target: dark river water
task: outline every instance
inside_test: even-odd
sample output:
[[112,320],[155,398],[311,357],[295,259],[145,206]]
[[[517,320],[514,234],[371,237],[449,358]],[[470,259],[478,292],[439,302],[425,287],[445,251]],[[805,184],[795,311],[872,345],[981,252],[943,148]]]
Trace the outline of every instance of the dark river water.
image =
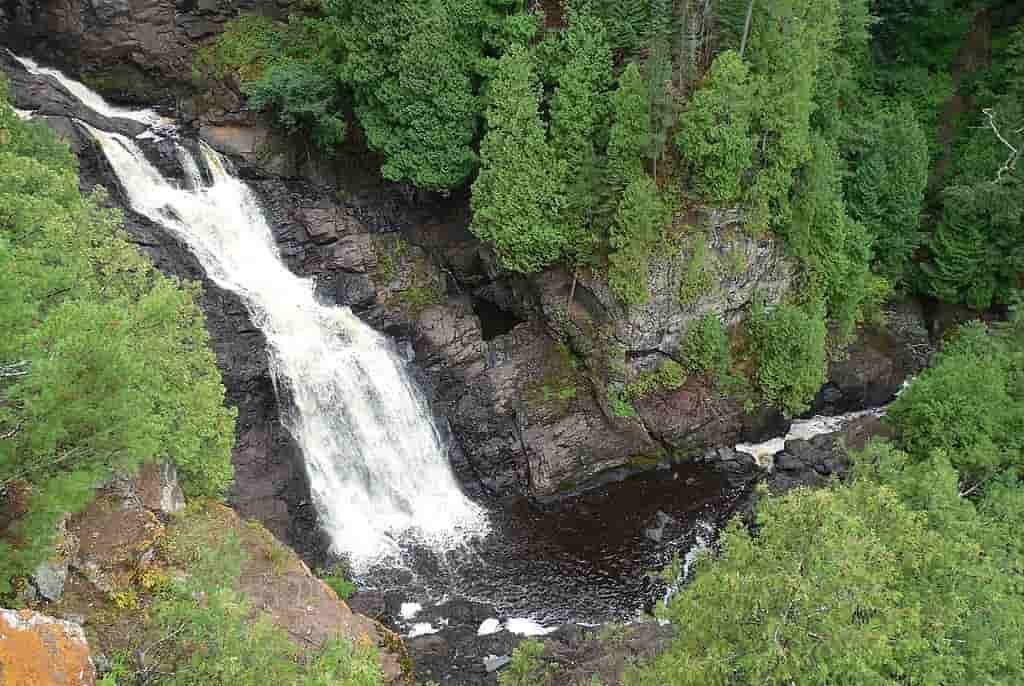
[[[402,563],[383,565],[357,578],[361,587],[428,607],[456,599],[488,605],[494,618],[528,618],[546,627],[573,622],[590,624],[631,620],[665,595],[666,585],[656,573],[670,563],[675,555],[685,556],[694,546],[706,542],[731,514],[743,493],[729,491],[715,472],[697,465],[680,465],[673,469],[648,472],[542,507],[524,498],[508,499],[491,509],[492,530],[486,535],[472,538],[441,554],[418,546],[407,549]],[[402,629],[401,617],[389,617],[392,623]]]

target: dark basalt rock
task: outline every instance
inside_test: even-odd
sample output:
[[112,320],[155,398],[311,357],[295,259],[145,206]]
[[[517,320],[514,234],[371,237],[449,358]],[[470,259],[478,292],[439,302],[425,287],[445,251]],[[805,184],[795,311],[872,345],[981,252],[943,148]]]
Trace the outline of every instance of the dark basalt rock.
[[[0,48],[0,71],[4,72],[11,83],[14,106],[20,109],[33,111],[42,116],[54,117],[65,120],[71,118],[83,121],[97,128],[130,136],[135,136],[146,130],[146,125],[131,119],[107,117],[97,113],[82,104],[55,79],[49,76],[40,76],[32,74],[16,61],[8,50]],[[75,146],[80,145],[80,138],[73,134],[71,138]],[[63,133],[71,134],[65,126]]]
[[833,479],[844,480],[851,466],[849,451],[862,449],[867,441],[874,437],[889,437],[892,429],[877,417],[867,416],[850,421],[840,432],[818,436],[808,440],[794,440],[786,442],[784,450],[775,457],[773,469],[766,482],[772,493],[778,495],[797,487],[817,488],[827,486]]

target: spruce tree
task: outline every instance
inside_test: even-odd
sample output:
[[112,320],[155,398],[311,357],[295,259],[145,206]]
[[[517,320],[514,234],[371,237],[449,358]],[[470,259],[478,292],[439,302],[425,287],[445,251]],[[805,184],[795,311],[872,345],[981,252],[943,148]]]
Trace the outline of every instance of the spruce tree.
[[560,217],[566,205],[565,188],[566,163],[557,157],[546,139],[546,128],[540,116],[540,90],[528,49],[514,45],[501,57],[489,91],[489,101],[486,113],[487,130],[480,147],[481,170],[472,187],[473,220],[470,227],[474,234],[494,247],[501,265],[509,270],[527,273],[538,271],[561,257],[568,241]]

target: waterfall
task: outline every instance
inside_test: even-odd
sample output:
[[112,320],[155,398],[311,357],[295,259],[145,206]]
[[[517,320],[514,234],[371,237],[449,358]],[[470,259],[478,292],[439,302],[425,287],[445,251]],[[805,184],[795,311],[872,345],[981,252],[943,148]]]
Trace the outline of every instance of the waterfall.
[[162,118],[152,110],[130,110],[113,106],[108,103],[99,95],[80,82],[69,78],[58,70],[40,66],[32,59],[18,56],[8,51],[15,60],[30,73],[36,76],[52,78],[63,86],[70,93],[84,105],[96,113],[109,118],[117,118],[133,120],[151,126],[162,123]]
[[315,505],[336,552],[350,555],[357,571],[374,560],[396,553],[405,535],[436,545],[483,523],[483,512],[462,494],[448,464],[446,453],[428,410],[387,339],[360,321],[348,308],[322,305],[315,297],[312,280],[296,277],[281,263],[270,228],[251,189],[230,173],[220,155],[201,142],[201,159],[213,182],[206,185],[192,154],[179,146],[178,152],[190,184],[184,189],[168,181],[150,164],[135,143],[121,135],[88,128],[112,166],[134,210],[165,227],[185,241],[217,285],[239,294],[268,341],[272,374],[279,391],[286,390],[293,407],[284,420],[302,449]]

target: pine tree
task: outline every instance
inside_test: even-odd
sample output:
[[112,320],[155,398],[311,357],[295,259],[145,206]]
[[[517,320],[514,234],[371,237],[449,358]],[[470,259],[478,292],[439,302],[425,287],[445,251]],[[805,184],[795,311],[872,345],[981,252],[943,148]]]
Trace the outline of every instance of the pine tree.
[[627,186],[617,209],[610,233],[610,243],[612,251],[609,257],[609,287],[627,305],[639,304],[649,299],[648,278],[648,262],[652,249],[661,239],[667,216],[666,210],[653,179],[641,173]]
[[579,262],[591,262],[597,249],[598,234],[593,225],[598,178],[598,165],[595,143],[606,116],[607,106],[607,93],[612,77],[612,59],[603,22],[595,16],[570,8],[567,13],[568,27],[559,34],[559,52],[565,56],[567,62],[556,72],[557,86],[551,101],[551,144],[558,156],[565,162],[568,189],[566,209],[563,220],[566,227],[569,253]]
[[493,245],[501,265],[509,270],[527,273],[538,271],[561,257],[568,241],[559,217],[566,206],[565,189],[566,163],[558,158],[546,139],[546,129],[540,117],[540,90],[528,50],[521,46],[513,46],[501,58],[491,85],[486,115],[487,131],[481,144],[481,170],[472,187],[472,233]]
[[650,115],[649,136],[646,153],[652,164],[652,175],[657,179],[657,164],[663,157],[673,116],[674,104],[671,91],[671,60],[669,48],[665,39],[658,37],[652,46],[649,57],[645,65],[648,95],[648,110]]

